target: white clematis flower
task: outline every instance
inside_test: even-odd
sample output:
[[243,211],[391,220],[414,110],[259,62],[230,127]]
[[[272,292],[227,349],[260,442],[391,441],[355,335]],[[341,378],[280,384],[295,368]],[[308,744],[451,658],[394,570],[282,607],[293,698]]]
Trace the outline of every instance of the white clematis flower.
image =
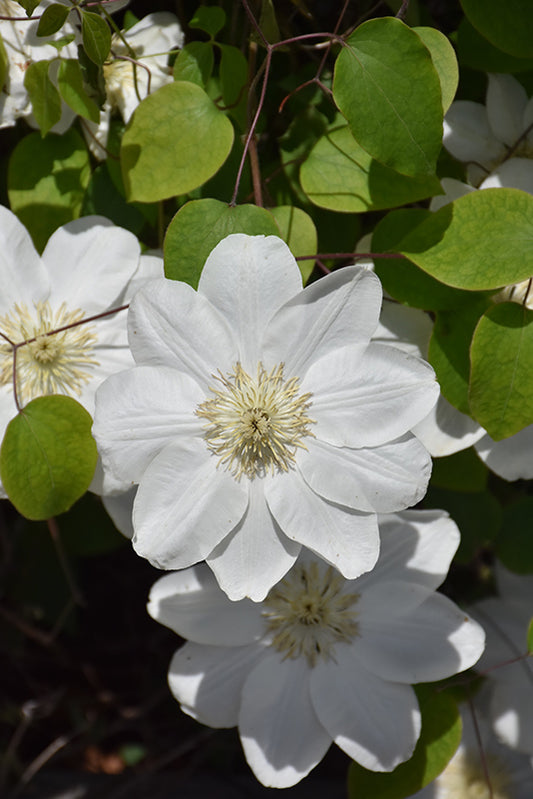
[[[41,257],[36,251],[28,232],[12,212],[0,205],[0,273],[3,288],[0,299],[0,441],[8,423],[17,413],[13,384],[13,348],[7,339],[16,344],[32,339],[31,343],[18,348],[16,358],[16,387],[19,405],[25,405],[36,397],[51,394],[66,394],[78,400],[92,415],[96,388],[105,377],[133,363],[127,342],[126,315],[124,311],[85,324],[77,325],[83,318],[97,315],[126,303],[130,293],[130,281],[144,268],[138,241],[134,235],[101,217],[87,217],[68,223],[53,233]],[[75,325],[52,335],[47,335],[52,329]],[[147,261],[153,266],[153,255]]]
[[515,575],[498,562],[495,569],[499,596],[480,601],[471,607],[472,615],[483,624],[487,635],[487,648],[479,664],[481,670],[490,670],[486,676],[490,699],[489,712],[493,729],[498,738],[511,747],[532,756],[533,752],[533,667],[531,657],[517,659],[526,653],[528,627],[533,615],[533,575]]
[[[32,123],[32,108],[28,93],[24,85],[25,72],[31,64],[45,59],[59,66],[59,54],[57,49],[51,42],[57,41],[68,35],[75,36],[75,30],[68,20],[54,36],[38,37],[36,33],[39,19],[43,12],[55,0],[43,0],[33,14],[36,20],[29,19],[21,5],[13,0],[0,0],[0,15],[14,17],[18,21],[0,20],[0,32],[8,60],[8,71],[5,84],[0,93],[0,128],[13,126],[18,118],[23,118]],[[69,127],[76,115],[63,103],[62,119],[52,128],[53,132],[62,133]],[[64,46],[61,51],[61,58],[77,58],[76,46],[73,42]]]
[[182,282],[158,280],[138,292],[129,311],[129,340],[138,367],[106,381],[98,394],[94,432],[105,466],[120,480],[139,485],[133,512],[135,550],[162,569],[184,568],[205,558],[229,597],[261,600],[293,564],[302,546],[310,548],[351,579],[374,567],[379,547],[376,513],[402,509],[415,503],[425,494],[431,463],[428,453],[408,430],[429,412],[439,392],[430,365],[394,349],[370,343],[382,303],[378,277],[359,267],[341,269],[302,290],[300,273],[294,258],[281,238],[235,234],[221,241],[206,260],[197,292]]
[[533,133],[530,129],[533,119],[533,99],[528,99],[525,89],[513,76],[504,74],[489,74],[486,101],[486,105],[469,101],[457,101],[453,102],[445,117],[443,143],[447,150],[457,159],[468,164],[468,179],[474,186],[478,186],[488,174],[505,161],[510,155],[528,158],[533,157]]
[[151,589],[148,611],[158,621],[189,640],[173,657],[169,672],[169,685],[184,712],[212,727],[238,727],[246,758],[256,777],[265,785],[282,788],[295,784],[317,765],[333,741],[353,759],[372,771],[390,771],[411,756],[420,732],[420,712],[411,683],[439,680],[474,665],[484,648],[484,630],[444,596],[434,592],[444,578],[459,542],[459,531],[444,511],[412,511],[380,517],[381,553],[373,571],[350,581],[312,554],[304,551],[290,572],[269,593],[263,603],[231,602],[225,597],[204,564],[162,577]]
[[98,124],[83,119],[83,127],[90,150],[97,158],[102,159],[108,155],[106,149],[111,115],[115,110],[119,111],[125,123],[129,121],[135,109],[142,100],[162,86],[173,81],[172,70],[168,65],[169,53],[183,47],[184,35],[174,14],[167,12],[157,12],[148,15],[122,34],[123,39],[116,34],[113,34],[110,57],[103,69],[107,97],[100,115],[100,120]]
[[480,737],[476,734],[473,718],[469,708],[465,707],[462,711],[463,733],[461,742],[456,752],[442,773],[430,784],[412,796],[412,799],[530,799],[533,795],[533,768],[529,758],[512,750],[497,740],[480,715],[475,717]]

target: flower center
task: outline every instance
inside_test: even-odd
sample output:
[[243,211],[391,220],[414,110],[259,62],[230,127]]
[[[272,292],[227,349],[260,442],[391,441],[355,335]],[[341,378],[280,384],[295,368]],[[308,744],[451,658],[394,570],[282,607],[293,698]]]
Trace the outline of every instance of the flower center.
[[[0,317],[0,331],[14,343],[29,341],[18,348],[16,357],[17,391],[20,400],[25,404],[37,396],[53,394],[71,394],[80,395],[83,387],[90,379],[92,367],[99,365],[92,355],[97,338],[94,332],[94,325],[80,325],[55,333],[49,331],[77,323],[84,317],[83,310],[68,311],[65,302],[54,313],[48,301],[35,303],[33,314],[25,304],[16,304],[10,313]],[[13,379],[13,349],[7,341],[0,339],[0,385],[10,385]]]
[[295,566],[282,582],[270,591],[264,603],[263,615],[267,623],[267,629],[272,637],[271,645],[286,658],[305,657],[312,668],[320,656],[327,660],[332,659],[335,645],[340,642],[347,642],[358,636],[357,614],[353,607],[359,599],[359,594],[345,592],[347,581],[333,567],[313,561],[309,564]]
[[315,422],[307,416],[311,394],[299,394],[299,379],[295,377],[285,380],[283,376],[284,364],[279,364],[268,373],[259,362],[256,377],[252,377],[237,363],[233,372],[226,377],[220,373],[215,379],[221,384],[222,389],[210,388],[214,396],[198,406],[195,414],[206,419],[205,438],[209,449],[219,457],[219,462],[239,480],[243,474],[251,479],[277,471],[288,471],[295,459],[295,453],[298,448],[306,448],[301,439],[313,435],[309,426]]
[[460,749],[438,779],[439,789],[443,789],[442,799],[511,799],[511,793],[512,781],[508,772],[501,760],[491,751],[488,756],[492,794],[488,785],[479,760],[479,753],[465,749]]

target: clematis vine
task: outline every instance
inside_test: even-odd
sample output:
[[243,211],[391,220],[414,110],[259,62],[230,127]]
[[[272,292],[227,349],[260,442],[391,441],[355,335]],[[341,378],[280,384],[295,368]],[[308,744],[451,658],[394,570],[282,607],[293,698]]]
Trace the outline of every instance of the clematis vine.
[[[36,251],[28,232],[12,212],[0,206],[0,272],[3,287],[0,304],[0,437],[18,409],[37,397],[50,394],[64,394],[76,398],[92,415],[96,388],[110,373],[127,367],[132,361],[127,342],[125,310],[107,315],[108,311],[123,306],[129,298],[134,282],[146,267],[148,274],[154,271],[154,261],[162,262],[153,256],[141,256],[138,241],[130,232],[115,226],[105,218],[95,216],[73,221],[60,228],[52,235],[41,257]],[[97,319],[83,324],[84,318],[101,316]],[[17,345],[15,361],[13,345]]]
[[432,460],[410,429],[435,403],[438,391],[430,365],[401,351],[369,342],[379,317],[382,290],[376,276],[358,267],[341,269],[302,290],[300,271],[286,244],[276,237],[233,235],[221,241],[206,260],[197,292],[183,282],[156,280],[137,293],[129,310],[129,341],[137,366],[106,381],[98,393],[94,433],[106,470],[122,481],[139,486],[133,508],[134,546],[138,553],[163,569],[183,568],[205,559],[232,600],[248,596],[260,601],[293,564],[303,546],[315,552],[351,579],[374,567],[380,548],[376,512],[391,512],[415,504],[425,493]]
[[409,511],[380,517],[381,552],[374,570],[350,581],[307,550],[303,552],[285,578],[272,588],[262,603],[228,601],[204,564],[164,576],[151,589],[148,610],[152,617],[189,641],[171,659],[168,685],[184,712],[212,727],[238,727],[245,756],[256,777],[265,785],[279,788],[294,785],[318,764],[333,741],[362,766],[375,771],[390,771],[411,756],[420,733],[420,712],[411,683],[439,680],[474,665],[484,648],[483,629],[436,589],[444,578],[459,541],[459,531],[443,511]]

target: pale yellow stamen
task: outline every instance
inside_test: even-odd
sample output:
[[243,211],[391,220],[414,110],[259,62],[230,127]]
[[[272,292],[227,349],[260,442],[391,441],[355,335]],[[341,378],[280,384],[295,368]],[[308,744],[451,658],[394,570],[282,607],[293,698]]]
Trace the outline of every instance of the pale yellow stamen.
[[244,475],[251,479],[278,471],[288,471],[294,463],[296,449],[306,447],[301,439],[313,435],[309,426],[315,422],[306,415],[311,405],[311,393],[299,394],[299,380],[295,377],[285,380],[283,376],[284,364],[279,364],[268,373],[259,362],[256,377],[252,377],[237,363],[233,373],[226,377],[220,373],[215,379],[222,385],[222,389],[210,388],[215,397],[205,401],[196,410],[197,415],[206,419],[205,438],[209,449],[220,458],[219,462],[238,479]]
[[272,638],[272,646],[286,658],[295,659],[305,656],[310,666],[314,666],[319,658],[333,659],[333,652],[336,644],[349,641],[358,636],[357,612],[353,609],[359,598],[358,594],[345,592],[346,580],[333,567],[313,562],[307,565],[296,566],[268,595],[264,603],[263,615],[267,622],[267,629]]
[[443,799],[512,799],[512,781],[508,772],[501,761],[491,753],[486,754],[489,770],[492,794],[483,771],[477,752],[460,749],[446,768],[439,778],[439,796]]
[[[48,301],[35,303],[32,311],[24,304],[16,304],[10,313],[0,317],[0,331],[15,344],[30,341],[17,349],[16,364],[18,398],[21,404],[26,404],[35,397],[52,394],[80,395],[83,387],[90,380],[92,368],[99,363],[92,355],[97,338],[94,332],[94,325],[80,325],[46,336],[50,331],[77,323],[84,317],[84,311],[77,309],[71,312],[63,302],[54,313]],[[11,385],[13,378],[13,348],[5,339],[0,338],[0,385]]]

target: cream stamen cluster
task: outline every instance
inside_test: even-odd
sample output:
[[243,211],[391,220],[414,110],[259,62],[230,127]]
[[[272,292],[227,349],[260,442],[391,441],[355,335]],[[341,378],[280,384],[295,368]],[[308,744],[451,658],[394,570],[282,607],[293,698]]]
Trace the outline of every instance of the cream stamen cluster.
[[[15,344],[28,343],[18,347],[16,359],[17,392],[20,400],[25,404],[37,396],[53,394],[73,394],[79,396],[83,387],[90,379],[91,367],[99,365],[92,355],[97,338],[94,332],[94,325],[78,325],[56,333],[49,332],[80,322],[84,315],[82,310],[69,311],[63,302],[55,313],[48,302],[35,302],[33,314],[25,304],[16,304],[11,312],[0,318],[0,332]],[[0,339],[0,385],[9,385],[13,378],[13,347],[4,339]]]
[[354,609],[360,594],[345,592],[346,580],[332,567],[312,561],[310,564],[297,566],[270,592],[265,601],[263,615],[266,619],[268,632],[272,637],[272,646],[286,658],[296,659],[302,656],[306,658],[310,666],[314,666],[319,658],[333,659],[333,651],[336,644],[349,641],[358,635],[357,613]]
[[237,363],[233,372],[226,377],[221,373],[215,378],[222,385],[222,389],[210,388],[215,396],[201,404],[196,411],[197,415],[207,420],[205,436],[209,449],[220,458],[220,463],[239,480],[243,474],[250,479],[277,471],[288,471],[293,463],[297,448],[306,448],[301,439],[312,434],[309,426],[315,422],[307,416],[311,394],[299,394],[299,380],[296,376],[285,380],[283,376],[284,365],[280,364],[267,373],[262,364],[258,364],[256,377],[251,376]]
[[484,775],[478,756],[466,750],[459,750],[438,779],[439,789],[439,794],[444,799],[512,799],[511,786],[513,781],[503,763],[491,752],[488,761],[490,768],[490,788]]

